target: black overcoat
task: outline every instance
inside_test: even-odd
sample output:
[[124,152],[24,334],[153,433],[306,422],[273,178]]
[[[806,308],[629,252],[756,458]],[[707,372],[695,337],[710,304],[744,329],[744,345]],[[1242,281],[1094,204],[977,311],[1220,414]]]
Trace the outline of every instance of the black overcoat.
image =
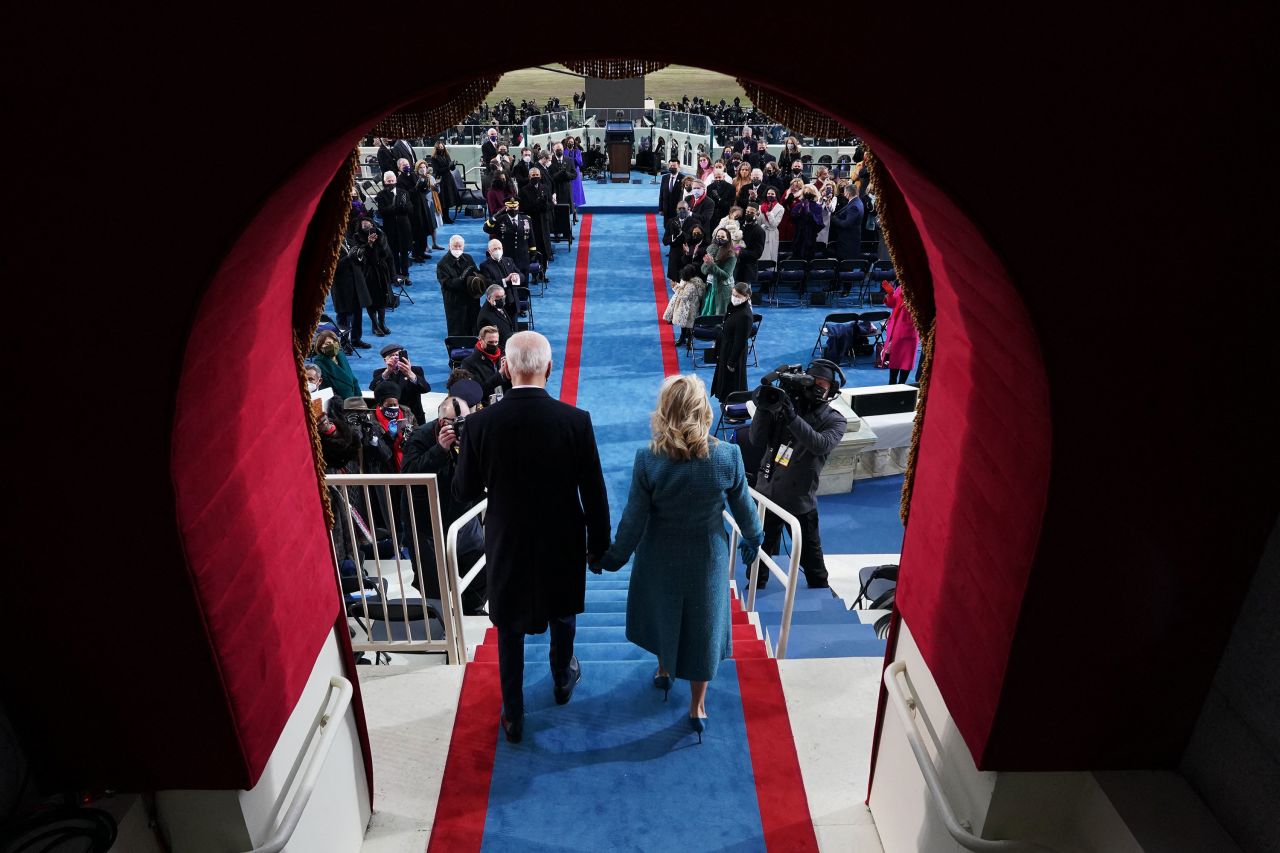
[[723,403],[730,392],[747,390],[746,376],[748,343],[752,326],[753,315],[749,301],[736,306],[729,304],[717,346],[718,356],[710,393]]
[[474,323],[468,320],[478,314],[478,297],[471,294],[467,286],[467,278],[471,275],[479,273],[472,256],[465,252],[456,259],[448,252],[436,265],[436,274],[441,287],[448,336],[474,335]]
[[518,388],[507,392],[502,401],[467,418],[453,485],[454,496],[461,501],[475,501],[487,495],[489,501],[485,527],[490,619],[497,627],[534,633],[544,632],[550,619],[584,612],[586,554],[602,555],[608,547],[610,538],[608,500],[590,414],[553,398],[542,388]]

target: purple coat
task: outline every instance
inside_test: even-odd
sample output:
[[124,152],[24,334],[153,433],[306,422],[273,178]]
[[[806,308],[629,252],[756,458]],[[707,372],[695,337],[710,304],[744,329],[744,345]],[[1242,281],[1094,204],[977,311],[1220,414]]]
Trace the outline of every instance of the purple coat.
[[576,147],[570,149],[566,147],[566,156],[571,158],[575,164],[577,175],[572,182],[572,197],[575,208],[580,207],[586,203],[585,195],[582,177],[583,161],[581,151]]
[[886,294],[884,304],[893,310],[886,324],[885,331],[886,346],[888,350],[888,365],[890,369],[910,371],[914,367],[916,354],[919,343],[919,334],[901,291],[901,285],[897,285],[893,291]]

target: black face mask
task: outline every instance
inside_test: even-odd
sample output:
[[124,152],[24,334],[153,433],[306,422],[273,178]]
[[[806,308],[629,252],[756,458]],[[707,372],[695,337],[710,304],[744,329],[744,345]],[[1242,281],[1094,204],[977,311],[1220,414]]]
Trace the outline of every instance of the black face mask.
[[504,306],[505,301],[505,297],[499,297],[493,300],[493,304],[498,307]]
[[486,344],[484,348],[485,352],[489,354],[496,354],[499,348],[497,344]]
[[756,217],[753,215],[748,214],[743,216],[743,222],[750,223],[754,222]]
[[678,174],[679,171],[678,167],[672,167],[670,168],[669,169],[669,173],[673,175]]

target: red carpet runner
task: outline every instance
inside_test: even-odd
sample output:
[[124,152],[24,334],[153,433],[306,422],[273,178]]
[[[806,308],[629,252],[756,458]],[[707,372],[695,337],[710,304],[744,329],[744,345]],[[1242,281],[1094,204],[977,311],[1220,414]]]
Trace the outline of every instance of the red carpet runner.
[[664,376],[671,376],[680,372],[678,352],[675,343],[672,327],[663,320],[668,304],[668,298],[665,269],[661,254],[661,235],[658,230],[656,214],[647,214],[646,218],[649,232],[650,256],[656,309],[659,326],[659,342],[663,360]]
[[[766,844],[769,851],[818,851],[777,666],[737,598],[732,598],[733,647],[755,780],[757,799]],[[490,628],[466,670],[428,850],[448,853],[480,850],[484,835],[490,785],[499,730],[497,722],[501,707],[495,629]]]
[[585,317],[587,289],[587,274],[589,255],[592,214],[588,213],[582,217],[578,239],[577,258],[574,275],[570,319],[561,380],[560,400],[574,406],[577,400]]

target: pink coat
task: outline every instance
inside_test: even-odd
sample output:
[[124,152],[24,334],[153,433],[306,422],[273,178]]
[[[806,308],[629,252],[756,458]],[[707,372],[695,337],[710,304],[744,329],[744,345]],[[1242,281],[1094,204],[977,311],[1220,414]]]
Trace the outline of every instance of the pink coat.
[[886,292],[885,305],[893,310],[884,330],[888,352],[888,365],[890,369],[910,371],[914,366],[916,354],[919,344],[919,334],[907,306],[899,284],[892,292]]

